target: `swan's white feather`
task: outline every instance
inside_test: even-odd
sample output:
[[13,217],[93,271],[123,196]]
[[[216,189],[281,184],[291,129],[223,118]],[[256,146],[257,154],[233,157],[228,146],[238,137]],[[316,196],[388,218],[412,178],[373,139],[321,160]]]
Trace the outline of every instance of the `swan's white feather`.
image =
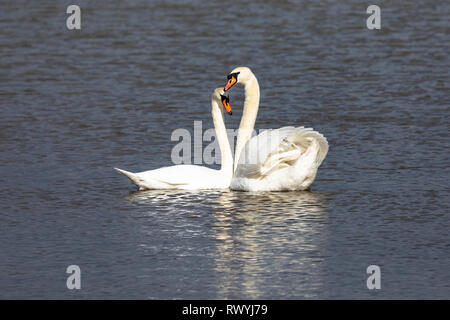
[[220,170],[216,170],[205,167],[190,165],[176,165],[137,173],[133,173],[123,170],[115,168],[115,169],[126,176],[142,190],[155,189],[184,189],[188,190],[203,189],[215,189],[228,188],[230,183],[231,177],[227,179],[227,175]]
[[264,190],[268,191],[275,190],[303,190],[308,189],[314,180],[318,168],[324,159],[328,151],[328,142],[324,136],[310,128],[298,127],[285,127],[275,130],[267,130],[251,138],[246,144],[240,156],[231,185],[231,189],[240,190],[253,191]]
[[227,136],[226,128],[224,122],[222,110],[219,104],[223,92],[223,88],[218,88],[214,90],[211,103],[212,107],[211,111],[216,132],[216,136],[221,152],[221,170],[216,170],[200,166],[190,165],[178,165],[167,167],[136,173],[129,172],[121,169],[115,168],[115,170],[127,177],[142,190],[151,189],[185,189],[189,190],[202,189],[216,189],[229,188],[233,172],[233,162],[231,148]]

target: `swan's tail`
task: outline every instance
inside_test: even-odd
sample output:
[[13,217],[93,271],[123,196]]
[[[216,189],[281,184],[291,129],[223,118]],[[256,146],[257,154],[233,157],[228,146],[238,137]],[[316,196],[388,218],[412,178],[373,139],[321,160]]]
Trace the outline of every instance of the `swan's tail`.
[[124,175],[130,179],[132,183],[133,183],[139,187],[142,188],[142,180],[137,174],[123,170],[118,168],[114,168],[116,171]]

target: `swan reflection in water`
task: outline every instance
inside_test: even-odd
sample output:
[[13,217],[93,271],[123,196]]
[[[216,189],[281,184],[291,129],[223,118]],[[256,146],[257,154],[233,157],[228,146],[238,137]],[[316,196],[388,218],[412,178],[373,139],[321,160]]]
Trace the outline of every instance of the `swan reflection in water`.
[[[186,257],[188,251],[192,256],[205,254],[209,263],[198,264],[194,266],[210,269],[198,271],[201,276],[209,275],[207,280],[217,299],[260,299],[273,297],[314,298],[319,292],[323,284],[324,266],[324,251],[326,239],[326,228],[331,199],[330,195],[314,192],[260,192],[256,193],[221,191],[200,192],[156,190],[129,194],[131,202],[145,208],[146,216],[156,219],[161,228],[180,239],[176,255]],[[154,229],[143,223],[143,231],[154,235]],[[189,237],[201,238],[201,241],[189,242]]]

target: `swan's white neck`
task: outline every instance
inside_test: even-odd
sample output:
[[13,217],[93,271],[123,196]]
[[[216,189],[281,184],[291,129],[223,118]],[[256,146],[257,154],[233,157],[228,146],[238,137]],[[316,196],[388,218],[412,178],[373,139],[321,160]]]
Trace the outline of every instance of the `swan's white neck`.
[[223,116],[223,112],[221,108],[220,108],[216,99],[212,99],[212,116],[216,133],[216,137],[218,142],[221,154],[221,171],[231,180],[233,173],[233,160],[232,153],[230,145],[228,138]]
[[241,83],[244,85],[245,91],[245,99],[243,113],[239,128],[235,151],[234,166],[235,171],[240,155],[247,141],[251,138],[257,116],[258,111],[259,107],[260,93],[259,85],[257,80],[253,73],[251,73],[250,79]]

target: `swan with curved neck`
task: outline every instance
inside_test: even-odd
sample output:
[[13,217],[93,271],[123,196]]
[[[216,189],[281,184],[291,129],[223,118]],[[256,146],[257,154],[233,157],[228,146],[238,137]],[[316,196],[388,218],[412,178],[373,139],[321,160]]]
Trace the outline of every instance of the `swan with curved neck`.
[[228,76],[224,91],[227,91],[237,83],[245,87],[245,99],[243,113],[239,129],[235,151],[234,166],[234,175],[229,188],[236,190],[249,191],[272,191],[295,190],[305,190],[309,188],[315,179],[318,168],[324,159],[328,151],[328,142],[324,136],[310,128],[298,127],[283,127],[279,129],[265,131],[256,136],[252,137],[259,106],[260,93],[258,81],[252,71],[247,67],[237,67]]
[[178,165],[167,167],[136,173],[129,172],[121,169],[115,168],[114,169],[128,177],[131,181],[139,187],[139,190],[158,189],[184,189],[188,190],[205,189],[223,189],[229,187],[233,173],[233,161],[231,149],[228,139],[222,109],[219,105],[220,102],[231,116],[231,109],[228,98],[224,94],[223,88],[218,88],[213,91],[211,106],[212,104],[212,116],[216,134],[217,141],[219,145],[221,154],[221,166],[220,170],[216,170],[205,167],[193,165]]
[[235,150],[234,165],[234,169],[236,169],[241,152],[247,141],[251,138],[258,112],[259,107],[260,91],[258,82],[256,77],[248,67],[241,67],[233,70],[228,76],[228,82],[224,89],[225,92],[230,89],[236,83],[244,85],[245,94],[245,98],[242,118],[241,118]]

